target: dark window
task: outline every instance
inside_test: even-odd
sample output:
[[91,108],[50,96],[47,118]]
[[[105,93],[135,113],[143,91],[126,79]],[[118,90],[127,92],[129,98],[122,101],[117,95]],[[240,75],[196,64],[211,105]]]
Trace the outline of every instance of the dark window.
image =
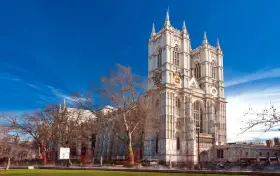
[[176,103],[175,101],[176,108],[180,108],[180,102],[179,98],[176,98]]
[[162,49],[159,49],[158,52],[157,64],[157,68],[160,68],[162,64]]
[[173,63],[174,65],[179,66],[179,49],[177,45],[176,45],[173,52]]
[[223,158],[223,150],[217,150],[217,158]]
[[177,139],[177,150],[180,150],[180,140],[178,136]]
[[259,152],[259,156],[262,156],[262,152]]
[[158,154],[158,145],[159,141],[157,136],[156,141],[156,154]]
[[194,72],[194,76],[197,80],[201,78],[201,68],[200,63],[196,63],[195,65]]
[[212,62],[210,66],[211,68],[210,69],[211,73],[211,77],[215,79],[216,79],[216,67],[215,62]]

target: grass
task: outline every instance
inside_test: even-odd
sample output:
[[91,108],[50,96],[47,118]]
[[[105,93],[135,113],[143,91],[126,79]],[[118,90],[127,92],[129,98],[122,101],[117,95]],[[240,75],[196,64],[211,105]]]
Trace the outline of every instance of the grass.
[[33,170],[18,170],[0,171],[0,176],[2,175],[9,176],[159,176],[157,175],[164,176],[201,176],[205,175],[216,176],[221,176],[224,174],[196,174],[176,173],[158,173],[138,172],[129,172],[123,171],[125,172],[119,171],[104,171],[84,170],[45,170],[35,169]]

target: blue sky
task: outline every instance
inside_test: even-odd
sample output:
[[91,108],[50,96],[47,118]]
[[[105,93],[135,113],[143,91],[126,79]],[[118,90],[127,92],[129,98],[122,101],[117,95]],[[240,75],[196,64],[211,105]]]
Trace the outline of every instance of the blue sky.
[[[165,0],[155,1],[148,0],[130,1],[126,0],[114,1],[67,0],[53,1],[49,0],[27,1],[0,1],[0,10],[0,110],[13,113],[36,109],[41,107],[45,104],[62,101],[65,97],[69,102],[72,91],[84,91],[101,76],[107,73],[108,69],[117,63],[131,66],[136,73],[145,76],[147,75],[147,44],[153,21],[158,32],[164,23],[166,9],[169,5],[171,25],[181,30],[183,20],[186,20],[187,29],[190,34],[193,49],[202,43],[203,31],[206,31],[210,44],[215,45],[218,36],[224,55],[224,63],[226,94],[229,102],[227,111],[228,123],[238,125],[238,119],[242,118],[242,113],[246,107],[253,104],[258,108],[263,107],[271,101],[280,104],[280,91],[276,91],[280,84],[279,80],[280,74],[280,60],[279,53],[280,29],[278,9],[280,2],[276,0],[267,1],[255,0],[234,0],[230,1],[220,0],[175,0],[169,1]],[[233,125],[228,125],[228,134],[232,140],[235,140],[234,134],[236,131]],[[249,134],[243,138],[252,138]]]

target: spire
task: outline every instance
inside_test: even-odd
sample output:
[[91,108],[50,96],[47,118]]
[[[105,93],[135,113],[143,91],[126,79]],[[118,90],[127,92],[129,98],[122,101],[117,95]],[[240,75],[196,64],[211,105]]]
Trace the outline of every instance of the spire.
[[216,46],[219,47],[220,47],[219,38],[217,38],[217,41]]
[[170,25],[169,14],[169,6],[166,13],[165,26],[167,25]]
[[207,44],[208,42],[206,32],[204,32],[204,35],[203,44]]
[[216,48],[219,50],[221,50],[220,43],[219,42],[219,38],[217,38]]
[[64,97],[63,105],[63,109],[64,111],[67,107],[66,101]]
[[153,36],[157,33],[155,33],[155,27],[153,22],[152,29],[151,36]]
[[183,33],[187,33],[185,22],[185,19],[183,22],[182,31]]
[[204,33],[204,40],[208,41],[207,40],[207,36],[205,31]]

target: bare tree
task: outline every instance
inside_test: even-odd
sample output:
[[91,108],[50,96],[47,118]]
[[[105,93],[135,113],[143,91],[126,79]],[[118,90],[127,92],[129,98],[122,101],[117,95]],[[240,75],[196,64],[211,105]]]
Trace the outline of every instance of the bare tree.
[[[73,101],[73,103],[78,110],[83,111],[89,111],[94,118],[89,119],[86,124],[88,125],[90,130],[88,130],[90,134],[91,133],[92,137],[92,140],[96,140],[97,137],[98,139],[98,145],[97,147],[95,143],[92,149],[94,150],[98,147],[100,149],[97,154],[100,158],[100,166],[104,165],[103,164],[102,157],[103,159],[104,149],[104,142],[106,137],[107,136],[102,134],[106,133],[106,129],[107,131],[109,126],[108,119],[108,113],[104,113],[104,107],[99,107],[94,101],[93,103],[93,99],[92,95],[97,92],[93,89],[83,95],[78,92],[74,92],[73,97],[72,95]],[[112,112],[112,109],[108,111]],[[94,136],[95,139],[93,139]],[[96,141],[91,141],[94,142]]]
[[[151,96],[153,95],[152,91],[147,91],[146,87],[146,80],[140,76],[133,74],[130,67],[126,67],[121,65],[117,65],[116,68],[112,69],[109,76],[101,78],[101,85],[98,90],[103,100],[116,108],[113,112],[109,114],[104,118],[102,119],[102,123],[109,127],[112,132],[117,136],[119,140],[123,143],[127,150],[128,160],[129,165],[134,165],[134,155],[132,147],[132,141],[133,135],[141,131],[142,133],[142,128],[139,126],[144,125],[145,121],[148,117],[152,107],[152,100]],[[86,107],[88,106],[83,105],[84,108],[91,109]]]
[[29,142],[20,141],[20,139],[18,135],[13,132],[15,134],[10,134],[12,130],[10,127],[1,127],[0,130],[0,156],[7,159],[7,164],[6,162],[5,170],[7,170],[10,168],[11,160],[11,159],[16,158],[19,156],[26,155],[31,151],[30,146],[28,143]]
[[92,126],[94,130],[94,133],[98,135],[98,148],[102,150],[99,151],[100,162],[100,166],[104,165],[103,164],[104,146],[104,142],[106,138],[106,135],[104,135],[108,129],[107,122],[106,118],[108,118],[106,114],[100,110],[99,110],[95,112],[97,118],[95,120],[92,124],[93,124]]
[[[92,122],[95,116],[89,111],[85,110],[67,107],[66,103],[65,103],[62,108],[58,106],[53,107],[46,110],[46,116],[50,117],[53,121],[51,128],[51,136],[53,144],[57,147],[75,148],[75,150],[77,149],[78,145],[82,144],[83,142],[88,143],[93,130],[91,125],[93,124]],[[69,157],[68,164],[71,165],[72,163],[71,161]]]
[[255,111],[251,106],[248,111],[244,113],[244,116],[250,117],[246,120],[241,121],[244,125],[245,126],[241,128],[241,133],[243,133],[254,128],[258,128],[262,130],[264,133],[269,131],[272,130],[279,130],[280,132],[280,112],[276,110],[278,109],[272,104],[269,104],[271,105],[267,108],[266,106],[261,112]]
[[19,117],[10,116],[6,115],[2,115],[1,118],[4,119],[5,123],[8,123],[8,126],[15,130],[20,134],[18,135],[26,136],[32,138],[36,143],[38,147],[38,150],[39,154],[43,160],[44,164],[48,163],[47,162],[46,155],[48,143],[51,139],[51,135],[52,119],[45,115],[45,111],[39,111],[31,114],[27,113],[26,113]]

